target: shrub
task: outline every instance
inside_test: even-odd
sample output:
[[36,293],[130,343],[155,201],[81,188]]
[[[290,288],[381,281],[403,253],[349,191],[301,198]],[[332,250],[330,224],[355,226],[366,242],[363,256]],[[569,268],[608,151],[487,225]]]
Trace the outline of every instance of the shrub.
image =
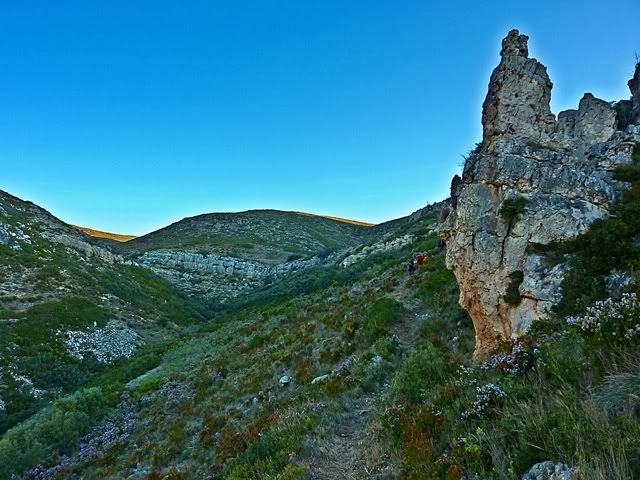
[[27,311],[26,319],[18,323],[15,330],[16,335],[30,344],[50,341],[51,334],[58,329],[81,329],[95,323],[99,326],[104,326],[109,317],[109,313],[85,298],[77,297],[67,297],[59,301],[48,302],[35,305]]
[[617,168],[616,177],[630,181],[635,180],[631,187],[625,194],[622,202],[612,206],[610,218],[596,221],[591,226],[589,230],[572,241],[564,244],[555,246],[555,250],[571,255],[570,269],[565,276],[562,284],[563,298],[555,308],[555,312],[562,316],[572,315],[582,311],[595,301],[607,298],[606,277],[613,269],[631,269],[640,267],[640,248],[636,241],[640,231],[640,179],[636,171],[640,164],[640,143],[635,143],[632,153],[633,164]]
[[585,335],[600,342],[620,342],[630,340],[640,335],[640,304],[635,293],[625,293],[620,300],[616,301],[611,298],[601,301],[597,301],[594,305],[587,308],[585,313],[581,315],[571,316],[566,319],[566,323],[572,328],[577,328]]
[[629,413],[637,415],[640,405],[640,376],[635,365],[634,371],[617,373],[608,375],[603,383],[595,388],[591,396],[591,400],[605,410],[612,417],[625,410]]
[[524,211],[527,201],[523,196],[519,196],[513,198],[505,199],[502,204],[499,210],[499,214],[501,218],[505,221],[512,223],[517,221],[520,217]]
[[366,337],[372,339],[380,337],[386,334],[392,325],[401,318],[405,310],[402,304],[395,300],[387,297],[385,297],[375,301],[369,308],[366,314],[363,325],[363,330]]
[[289,480],[301,478],[304,471],[299,467],[289,464],[291,454],[297,452],[302,448],[303,434],[313,428],[316,422],[314,417],[307,415],[290,415],[287,421],[274,425],[257,437],[232,464],[229,469],[229,473],[225,478],[236,480],[253,479],[276,480]]
[[411,355],[396,376],[393,388],[394,394],[412,404],[418,403],[424,400],[429,394],[431,388],[446,378],[449,372],[449,365],[445,353],[431,344],[427,343]]
[[77,447],[80,439],[94,425],[107,414],[108,408],[107,400],[99,388],[89,388],[57,401],[51,406],[26,422],[7,432],[0,440],[0,478],[8,478],[11,474],[20,473],[45,461],[50,454],[57,450],[63,454],[67,454]]

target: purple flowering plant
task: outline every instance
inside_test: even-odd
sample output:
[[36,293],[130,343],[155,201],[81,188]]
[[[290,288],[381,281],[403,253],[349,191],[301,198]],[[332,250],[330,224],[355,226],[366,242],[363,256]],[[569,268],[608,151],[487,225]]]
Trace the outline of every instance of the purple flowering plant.
[[596,302],[591,306],[587,308],[584,314],[566,317],[566,324],[570,329],[574,329],[586,336],[602,341],[608,341],[621,342],[633,340],[640,336],[640,302],[637,297],[636,293],[624,293],[620,299],[616,300],[612,298]]

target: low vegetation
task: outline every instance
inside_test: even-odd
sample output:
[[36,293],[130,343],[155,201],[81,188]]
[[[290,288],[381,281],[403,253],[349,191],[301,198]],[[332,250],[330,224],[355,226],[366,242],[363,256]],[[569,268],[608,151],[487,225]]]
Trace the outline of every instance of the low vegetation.
[[521,216],[524,212],[525,207],[527,202],[525,198],[521,196],[517,196],[517,197],[505,199],[502,203],[499,210],[499,214],[502,219],[507,222],[512,223],[518,221]]
[[607,285],[612,273],[623,271],[634,272],[640,267],[640,249],[637,240],[640,230],[640,144],[636,144],[633,150],[633,164],[621,167],[616,172],[617,178],[631,183],[630,187],[625,193],[622,201],[612,207],[610,218],[596,221],[587,232],[571,242],[555,246],[554,258],[559,259],[568,257],[571,268],[562,284],[563,298],[556,310],[559,316],[574,314],[584,310],[595,301],[605,299],[608,295]]
[[[563,300],[548,320],[536,324],[529,334],[483,360],[473,361],[474,331],[466,312],[458,305],[459,289],[439,250],[432,217],[397,229],[398,235],[411,231],[416,241],[400,249],[372,255],[346,268],[328,264],[293,274],[215,312],[214,322],[183,321],[179,336],[144,347],[134,357],[92,370],[70,357],[65,368],[37,381],[67,385],[55,401],[34,407],[35,415],[12,422],[0,440],[0,479],[17,472],[24,478],[107,478],[176,479],[209,478],[300,480],[313,471],[328,478],[345,470],[355,478],[452,479],[518,480],[533,464],[544,461],[563,462],[587,479],[634,478],[640,476],[640,354],[640,305],[636,280],[640,212],[632,166],[617,174],[634,182],[610,219],[598,222],[575,241],[545,249],[547,257],[568,262],[569,270],[563,286]],[[21,314],[27,329],[56,311],[54,327],[76,328],[80,317],[101,324],[108,320],[102,305],[85,297],[50,301]],[[170,300],[155,325],[179,323],[180,312],[191,311],[193,319],[206,313],[202,305],[194,306],[156,278],[132,268],[130,277]],[[505,300],[517,306],[522,272],[514,272]],[[426,259],[413,276],[406,273],[406,262],[416,252],[425,252]],[[33,372],[60,353],[53,348],[33,360]],[[512,223],[522,214],[525,204],[519,200],[504,218]],[[144,294],[137,304],[143,311],[154,307]],[[128,298],[115,279],[109,288]],[[1,319],[14,318],[14,310],[0,310]],[[94,289],[108,280],[95,271],[99,283],[87,285]],[[611,271],[623,279],[612,288]],[[640,147],[636,147],[634,160],[640,163]],[[82,380],[74,379],[74,368],[81,372]]]

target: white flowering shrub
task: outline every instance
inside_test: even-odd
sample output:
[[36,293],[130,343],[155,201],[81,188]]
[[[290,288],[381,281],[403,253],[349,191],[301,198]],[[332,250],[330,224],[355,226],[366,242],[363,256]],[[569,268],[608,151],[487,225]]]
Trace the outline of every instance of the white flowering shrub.
[[476,372],[471,368],[467,367],[463,365],[459,365],[458,369],[454,378],[454,385],[460,388],[464,388],[470,386],[475,386],[478,384],[478,380],[475,378]]
[[585,314],[567,317],[566,322],[569,327],[577,329],[582,333],[603,340],[630,340],[640,335],[640,303],[635,293],[626,293],[618,300],[608,299],[596,302],[591,306],[587,308]]
[[93,354],[100,363],[110,363],[120,358],[129,358],[133,356],[140,343],[139,335],[136,332],[119,322],[111,321],[103,328],[99,328],[91,332],[75,331],[58,332],[58,336],[62,336],[69,352],[73,356],[81,360],[85,358],[88,354]]
[[499,405],[502,400],[507,398],[507,394],[498,385],[491,383],[476,388],[476,399],[470,409],[463,412],[460,417],[462,421],[469,418],[476,417],[480,418],[486,415],[492,407]]
[[0,412],[2,412],[6,410],[6,404],[1,398],[0,400]]
[[[40,398],[42,397],[47,393],[43,390],[35,387],[33,381],[28,377],[20,373],[17,366],[14,364],[9,364],[4,370],[0,368],[0,380],[6,371],[6,373],[12,382],[15,389],[23,394],[29,395],[35,398]],[[6,403],[3,402],[4,409],[0,404],[0,411],[6,410]]]

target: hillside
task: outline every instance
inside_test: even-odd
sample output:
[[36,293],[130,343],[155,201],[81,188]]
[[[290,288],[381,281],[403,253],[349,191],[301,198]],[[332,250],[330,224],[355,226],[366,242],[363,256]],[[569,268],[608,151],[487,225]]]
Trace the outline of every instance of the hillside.
[[73,226],[89,236],[97,238],[102,238],[112,240],[119,242],[126,242],[134,239],[138,237],[132,235],[118,234],[107,232],[102,231],[80,226],[74,225]]
[[[155,472],[169,473],[177,462],[182,464],[180,478],[195,478],[205,473],[217,473],[223,478],[253,478],[250,465],[235,457],[259,437],[258,432],[269,429],[276,444],[266,448],[298,451],[314,425],[331,430],[333,408],[342,408],[343,396],[362,380],[372,400],[378,396],[383,380],[392,372],[386,366],[378,374],[373,370],[359,380],[379,354],[399,362],[403,351],[411,351],[419,330],[412,322],[414,318],[427,319],[422,299],[413,298],[425,268],[419,277],[406,278],[404,261],[415,249],[433,251],[433,268],[443,269],[443,257],[437,253],[434,229],[437,214],[397,232],[398,238],[410,238],[400,247],[387,247],[385,241],[373,242],[358,249],[359,256],[346,266],[336,263],[321,265],[297,273],[298,277],[267,288],[248,305],[231,306],[217,317],[216,321],[166,346],[159,366],[126,385],[119,404],[109,405],[96,390],[84,390],[70,401],[89,403],[95,411],[89,423],[98,425],[108,417],[107,427],[97,427],[94,434],[79,440],[89,427],[81,427],[70,436],[74,441],[61,448],[66,455],[59,466],[24,476],[62,474],[69,479],[79,475],[98,478],[154,478]],[[59,405],[9,434],[0,446],[0,460],[9,461],[1,452],[12,451],[10,446],[34,443],[38,422],[52,422]],[[5,468],[18,470],[40,463],[45,457],[31,448],[12,458]],[[405,343],[401,348],[385,337],[395,321],[401,317],[408,330],[394,326]],[[314,377],[341,368],[344,376],[310,384]],[[301,456],[298,464],[287,467],[292,473],[302,471],[303,465],[311,466],[312,458],[305,459]],[[269,471],[276,472],[288,463],[278,454]],[[280,295],[278,288],[289,294],[289,288],[298,288],[294,299]],[[291,377],[291,385],[281,387],[283,374]],[[359,421],[374,419],[373,410]],[[88,446],[75,453],[79,441]],[[109,439],[105,444],[105,428],[109,428]],[[454,288],[447,273],[449,288]],[[454,309],[455,293],[450,300]]]
[[[264,291],[249,304],[229,307],[212,322],[164,346],[153,368],[131,381],[95,385],[59,402],[5,435],[0,444],[0,476],[43,465],[18,478],[189,479],[439,479],[492,479],[549,478],[549,472],[558,472],[568,478],[635,479],[640,424],[633,392],[637,392],[637,336],[620,334],[640,320],[636,283],[625,283],[626,295],[596,306],[586,317],[567,289],[563,298],[578,314],[570,318],[558,313],[534,331],[478,363],[472,360],[475,334],[470,318],[458,305],[459,289],[437,245],[436,225],[441,212],[437,210],[396,230],[395,239],[411,238],[402,248],[382,249],[383,240],[355,249],[363,255],[344,263],[321,265],[298,273]],[[584,272],[581,259],[605,259],[602,249],[592,249],[602,232],[615,227],[616,219],[589,232],[571,249],[577,261],[569,271],[596,277],[595,271]],[[80,409],[88,416],[67,429],[64,439],[48,435]],[[420,251],[427,259],[414,275],[407,274],[406,259]],[[624,244],[638,233],[637,217],[629,214],[622,217],[629,228]],[[625,261],[620,256],[616,268],[630,272],[638,254]],[[584,327],[593,314],[604,328],[599,332]],[[632,196],[619,206],[620,212],[635,210]],[[561,256],[570,246],[559,245],[553,256]],[[119,395],[111,402],[103,393],[115,390]]]
[[213,213],[187,218],[156,231],[113,247],[127,258],[150,269],[190,295],[206,298],[214,302],[223,303],[268,284],[279,281],[286,274],[311,267],[330,260],[332,255],[359,244],[369,237],[368,229],[361,224],[302,213],[271,210],[255,210],[238,213]]
[[119,361],[175,335],[181,329],[205,318],[205,307],[172,287],[165,281],[148,271],[128,263],[120,256],[93,242],[91,238],[57,219],[41,208],[0,191],[0,406],[0,433],[30,415],[62,393],[70,392],[108,370]]
[[362,239],[365,230],[362,225],[303,213],[272,210],[254,210],[240,213],[213,213],[189,217],[156,231],[137,238],[121,246],[125,252],[140,253],[156,250],[176,250],[206,254],[215,254],[249,260],[256,260],[266,264],[283,263],[293,258],[305,258],[341,249],[355,244]]
[[466,158],[462,175],[453,178],[450,198],[402,218],[371,227],[298,213],[269,210],[195,216],[124,244],[89,237],[36,206],[0,191],[0,480],[116,479],[137,480],[437,480],[630,480],[640,477],[640,63],[630,83],[631,99],[610,103],[586,94],[578,107],[555,116],[549,110],[552,84],[542,63],[528,56],[528,37],[513,29],[503,41],[499,63],[491,77],[483,111],[483,139]]

